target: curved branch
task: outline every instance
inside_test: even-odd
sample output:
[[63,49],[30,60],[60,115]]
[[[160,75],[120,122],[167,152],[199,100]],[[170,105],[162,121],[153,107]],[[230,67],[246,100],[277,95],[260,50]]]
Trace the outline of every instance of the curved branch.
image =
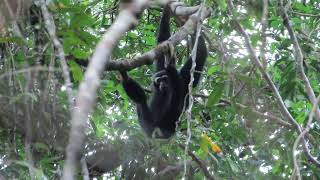
[[[300,133],[303,131],[301,126],[300,125],[293,117],[287,108],[278,90],[270,76],[264,69],[262,64],[258,58],[251,44],[250,39],[247,33],[240,24],[234,17],[235,16],[233,12],[235,8],[234,7],[232,1],[233,0],[228,0],[229,12],[229,13],[233,18],[232,22],[233,22],[235,26],[238,33],[243,37],[245,42],[245,46],[246,46],[252,62],[256,64],[260,71],[264,79],[265,79],[275,95],[275,97],[280,108],[282,112],[286,117],[286,118],[290,120],[291,124],[293,124],[296,130]],[[309,159],[316,165],[320,168],[320,164],[317,159],[310,154],[307,145],[306,139],[303,136],[302,141],[303,139],[304,150]]]
[[[280,3],[281,3],[281,7],[283,22],[287,30],[288,30],[289,36],[292,42],[294,51],[294,56],[296,60],[297,66],[297,70],[299,73],[301,81],[302,80],[304,87],[305,90],[311,103],[314,104],[316,101],[316,97],[314,91],[311,86],[310,82],[304,70],[303,63],[304,65],[303,58],[303,54],[297,38],[295,32],[292,27],[291,24],[290,20],[285,7],[283,5],[283,1],[281,0]],[[320,122],[320,112],[319,108],[316,108],[315,112],[315,116],[318,121]]]
[[169,4],[170,8],[174,15],[179,16],[186,16],[196,13],[199,9],[200,5],[190,7],[186,7],[184,3],[182,2],[173,2]]
[[[79,87],[79,90],[76,101],[76,105],[72,113],[72,117],[69,141],[66,152],[67,156],[63,174],[63,179],[74,179],[75,170],[81,156],[81,152],[83,148],[83,142],[85,138],[86,127],[86,123],[91,110],[93,108],[96,96],[96,92],[100,84],[100,76],[104,70],[112,70],[112,68],[117,67],[131,69],[153,61],[158,54],[159,56],[159,51],[152,50],[138,58],[138,60],[133,62],[125,61],[120,61],[114,64],[110,59],[111,54],[114,47],[123,34],[132,28],[138,23],[137,16],[149,5],[150,5],[148,0],[130,0],[128,3],[126,0],[125,4],[120,5],[120,13],[116,20],[104,35],[96,47],[95,51],[89,64],[83,80]],[[159,45],[158,47],[160,50],[162,45],[167,47],[163,49],[169,48],[168,43],[175,45],[187,37],[187,35],[193,33],[196,26],[196,23],[208,16],[211,11],[203,7],[204,11],[198,12],[199,16],[194,14],[190,16],[188,20],[183,27],[168,40]],[[162,2],[168,2],[168,0],[163,0]],[[113,70],[119,70],[118,68]]]
[[169,43],[175,46],[183,40],[189,35],[194,33],[196,28],[196,25],[198,21],[202,21],[210,15],[211,11],[211,10],[205,7],[201,9],[199,17],[195,14],[191,15],[184,25],[166,41],[165,41],[149,51],[140,56],[136,57],[132,59],[121,59],[109,61],[106,65],[105,69],[109,71],[116,70],[120,70],[127,71],[141,66],[146,65],[152,64],[154,60],[165,52],[169,51]]
[[[210,174],[210,173],[207,168],[207,166],[205,162],[200,159],[189,149],[187,151],[188,155],[192,158],[193,161],[197,163],[203,173],[207,179],[212,180],[216,179]],[[183,150],[185,150],[185,146],[181,144],[179,144],[179,147]]]
[[89,115],[94,105],[95,100],[96,96],[96,92],[100,84],[100,76],[104,70],[105,64],[110,60],[110,56],[115,45],[124,33],[137,24],[137,15],[145,9],[148,4],[148,0],[132,0],[120,11],[119,15],[116,20],[111,26],[97,45],[94,53],[88,67],[83,80],[80,85],[78,95],[76,101],[76,105],[72,113],[71,130],[70,129],[69,143],[67,147],[66,154],[66,160],[63,173],[63,179],[68,180],[73,180],[74,178],[76,166],[79,162],[79,157],[81,157],[81,152],[83,148],[85,136],[87,121]]

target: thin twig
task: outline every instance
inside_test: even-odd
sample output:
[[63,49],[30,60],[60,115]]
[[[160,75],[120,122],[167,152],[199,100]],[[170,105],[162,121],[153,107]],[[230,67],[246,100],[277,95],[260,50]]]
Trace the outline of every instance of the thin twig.
[[[181,171],[183,170],[184,166],[184,161],[182,162],[180,162],[175,165],[169,165],[167,166],[151,178],[151,179],[156,180],[172,179],[176,179],[180,172]],[[188,167],[191,166],[192,160],[187,161]]]
[[[306,74],[305,73],[303,65],[303,54],[298,41],[295,33],[290,23],[290,20],[287,13],[286,9],[283,4],[283,0],[280,1],[281,6],[282,16],[284,24],[287,29],[289,33],[290,38],[293,44],[294,50],[294,56],[296,60],[297,66],[297,70],[299,71],[300,77],[304,85],[305,90],[311,103],[314,104],[316,101],[316,97],[314,92],[312,88],[309,80]],[[315,112],[316,120],[317,118],[320,123],[320,111],[318,107]]]
[[60,71],[60,69],[54,68],[50,68],[43,66],[32,66],[34,67],[30,67],[18,70],[14,70],[13,72],[3,73],[5,74],[0,74],[0,79],[2,79],[6,77],[7,76],[18,75],[16,74],[25,73],[31,71],[31,72],[34,71],[44,71],[53,72]]
[[265,70],[267,67],[267,61],[265,56],[266,48],[266,32],[268,20],[268,10],[269,6],[268,4],[268,0],[263,0],[263,9],[261,21],[262,28],[261,31],[261,41],[262,43],[260,47],[260,55],[262,63],[262,64]]
[[299,180],[301,180],[300,169],[298,162],[296,157],[297,147],[301,140],[305,135],[307,133],[310,131],[313,118],[316,111],[317,110],[320,99],[320,96],[317,97],[315,104],[314,102],[313,107],[309,115],[308,121],[306,127],[300,134],[297,138],[294,143],[293,150],[293,154],[294,168],[296,169],[295,173],[292,174],[292,177],[296,174]]
[[[232,98],[236,98],[242,91],[245,87],[246,83],[242,83],[241,86],[238,91],[234,94]],[[250,77],[255,70],[256,69],[255,65],[253,65],[250,70],[248,76]]]
[[[250,56],[251,61],[252,61],[256,64],[260,71],[263,77],[267,82],[271,89],[274,94],[278,104],[285,117],[289,119],[289,120],[294,126],[299,133],[303,132],[301,127],[292,116],[285,105],[283,100],[277,88],[273,82],[269,74],[264,70],[263,66],[256,55],[254,50],[250,42],[250,39],[248,35],[240,24],[237,20],[233,19],[233,21],[239,34],[241,34],[244,38],[247,49]],[[311,155],[307,146],[307,143],[304,137],[303,138],[304,151],[310,160],[315,164],[320,167],[320,163]],[[229,12],[229,14],[233,16],[233,12],[234,8],[232,1],[233,0],[228,0]]]
[[[292,125],[289,123],[271,114],[265,115],[267,114],[258,111],[254,109],[251,109],[252,112],[258,116],[262,118],[268,119],[272,121],[273,121],[279,125],[284,126],[288,128],[292,128]],[[245,109],[250,108],[242,104],[238,103],[234,104],[241,109]]]
[[292,13],[298,15],[302,16],[311,17],[320,18],[320,15],[318,14],[312,14],[304,13],[293,11],[291,11]]
[[62,68],[64,81],[65,81],[66,92],[67,92],[70,109],[72,109],[74,105],[74,98],[72,92],[72,85],[70,76],[69,71],[70,73],[67,63],[64,52],[63,47],[56,35],[56,28],[52,14],[48,11],[48,9],[44,0],[40,0],[42,13],[45,21],[45,25],[47,30],[54,45],[58,53],[58,57],[59,57]]
[[[188,156],[189,155],[192,159],[193,161],[197,163],[203,173],[207,179],[212,180],[214,180],[214,178],[207,169],[207,165],[200,159],[189,149],[187,149]],[[184,150],[186,149],[184,145],[180,144],[178,145]]]
[[[301,129],[300,125],[296,122],[286,107],[282,98],[278,90],[272,80],[269,74],[264,70],[263,66],[256,55],[254,50],[250,42],[250,39],[248,35],[237,20],[233,20],[233,21],[237,28],[238,33],[242,35],[245,41],[245,44],[249,53],[251,61],[253,61],[257,66],[264,78],[267,82],[276,96],[276,99],[281,109],[289,120],[294,124],[297,129]],[[229,12],[233,17],[233,11],[234,9],[233,4],[231,0],[228,0],[229,8]]]

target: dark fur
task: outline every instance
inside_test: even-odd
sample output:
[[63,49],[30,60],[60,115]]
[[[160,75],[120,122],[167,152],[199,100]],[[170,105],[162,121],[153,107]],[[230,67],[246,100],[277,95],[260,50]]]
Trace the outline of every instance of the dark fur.
[[[140,125],[149,137],[164,138],[170,138],[175,132],[176,128],[176,124],[183,109],[184,99],[188,91],[188,85],[190,81],[190,71],[192,64],[192,60],[190,57],[178,73],[174,63],[165,68],[165,54],[155,62],[156,70],[153,82],[153,94],[149,105],[147,102],[147,97],[143,89],[139,84],[128,76],[126,72],[121,72],[123,86],[128,96],[135,102],[137,110]],[[196,67],[195,69],[193,87],[196,87],[199,81],[202,70],[208,54],[204,39],[200,35],[197,49],[196,62]],[[170,11],[168,7],[164,9],[161,21],[158,38],[158,44],[166,40],[170,37]]]

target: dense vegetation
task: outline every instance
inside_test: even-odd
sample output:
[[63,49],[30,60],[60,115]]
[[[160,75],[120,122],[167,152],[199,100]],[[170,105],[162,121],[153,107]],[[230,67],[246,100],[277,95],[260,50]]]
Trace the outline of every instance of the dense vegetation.
[[[87,169],[91,177],[110,179],[180,179],[184,176],[188,179],[272,179],[286,179],[291,178],[320,179],[320,153],[320,113],[316,98],[320,93],[320,2],[316,0],[271,1],[263,0],[230,1],[226,0],[207,0],[203,5],[212,9],[211,15],[203,21],[202,31],[206,36],[209,55],[199,86],[193,92],[192,117],[188,118],[186,114],[182,116],[177,134],[169,140],[159,140],[147,138],[138,123],[134,104],[129,100],[120,83],[119,73],[115,71],[104,71],[101,77],[101,85],[97,92],[95,105],[86,122],[86,135],[82,161],[77,174],[79,179],[83,177]],[[72,82],[72,95],[77,96],[80,83],[84,80],[88,62],[95,50],[96,45],[118,16],[120,4],[118,0],[52,0],[45,4],[41,1],[29,2],[25,1],[21,10],[10,1],[9,5],[12,9],[6,8],[10,0],[4,0],[0,5],[0,96],[0,179],[60,179],[66,157],[65,153],[71,125],[70,100],[60,52],[63,50]],[[161,6],[152,6],[143,11],[136,27],[125,34],[114,48],[112,54],[111,60],[132,59],[156,47],[156,36],[162,10]],[[146,88],[149,93],[153,69],[152,64],[132,69],[129,74]],[[179,68],[191,53],[189,40],[185,39],[176,48]],[[44,4],[48,9],[55,26],[49,27],[46,23],[48,17],[44,13]],[[177,32],[182,25],[172,19],[172,31]],[[297,138],[303,130],[306,146]],[[193,6],[200,3],[196,1],[188,0],[183,3]],[[316,112],[308,122],[313,106]],[[63,45],[60,49],[54,41],[58,41]],[[49,29],[55,29],[54,35],[50,34]]]

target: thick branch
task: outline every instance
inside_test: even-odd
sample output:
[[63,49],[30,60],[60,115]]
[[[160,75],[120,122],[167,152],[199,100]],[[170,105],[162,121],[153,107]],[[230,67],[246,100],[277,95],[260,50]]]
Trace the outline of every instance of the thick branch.
[[171,2],[169,5],[174,15],[179,16],[188,16],[197,12],[198,11],[200,6],[198,5],[199,6],[186,7],[184,3],[182,2]]
[[[143,55],[134,62],[130,62],[126,60],[119,62],[117,60],[115,64],[108,62],[113,49],[120,37],[137,23],[137,16],[145,7],[149,2],[146,0],[133,0],[132,2],[126,3],[115,22],[106,33],[98,44],[86,71],[84,81],[80,84],[79,91],[76,102],[76,107],[73,112],[71,126],[72,124],[69,140],[69,144],[67,148],[67,158],[64,170],[63,179],[73,179],[76,165],[78,163],[83,144],[85,133],[86,121],[94,103],[96,95],[95,94],[99,85],[99,76],[105,69],[110,70],[128,70],[142,65],[151,63],[159,53],[156,48]],[[202,20],[210,14],[209,10],[200,12],[200,17],[194,15],[190,16],[188,20],[182,28],[167,41],[159,45],[158,48],[162,50],[167,48],[168,43],[175,45],[184,39],[189,34],[194,33],[195,26],[199,19]],[[162,0],[166,2],[166,0]],[[118,69],[111,69],[116,68]]]
[[69,143],[67,147],[66,154],[67,156],[63,174],[63,179],[68,180],[73,180],[75,172],[76,166],[79,162],[79,158],[83,147],[83,143],[85,136],[86,129],[86,125],[89,114],[93,107],[95,100],[96,96],[96,92],[100,84],[100,76],[104,70],[105,65],[109,60],[111,54],[114,47],[123,34],[129,30],[133,26],[137,24],[136,15],[144,10],[148,2],[147,0],[134,0],[125,7],[119,14],[116,20],[104,35],[96,47],[95,51],[90,62],[86,72],[84,76],[84,79],[80,85],[78,95],[76,101],[76,106],[72,114],[71,129],[69,139]]
[[153,49],[147,52],[140,56],[136,57],[132,59],[122,59],[111,61],[108,62],[106,66],[106,70],[110,71],[113,70],[120,70],[127,71],[141,66],[146,65],[152,64],[155,59],[164,53],[168,51],[169,47],[168,43],[170,43],[174,46],[175,46],[183,40],[189,35],[194,33],[198,20],[202,21],[207,17],[210,15],[210,10],[205,7],[201,10],[199,18],[196,14],[191,15],[184,25],[174,34],[169,38],[169,40],[163,42]]

